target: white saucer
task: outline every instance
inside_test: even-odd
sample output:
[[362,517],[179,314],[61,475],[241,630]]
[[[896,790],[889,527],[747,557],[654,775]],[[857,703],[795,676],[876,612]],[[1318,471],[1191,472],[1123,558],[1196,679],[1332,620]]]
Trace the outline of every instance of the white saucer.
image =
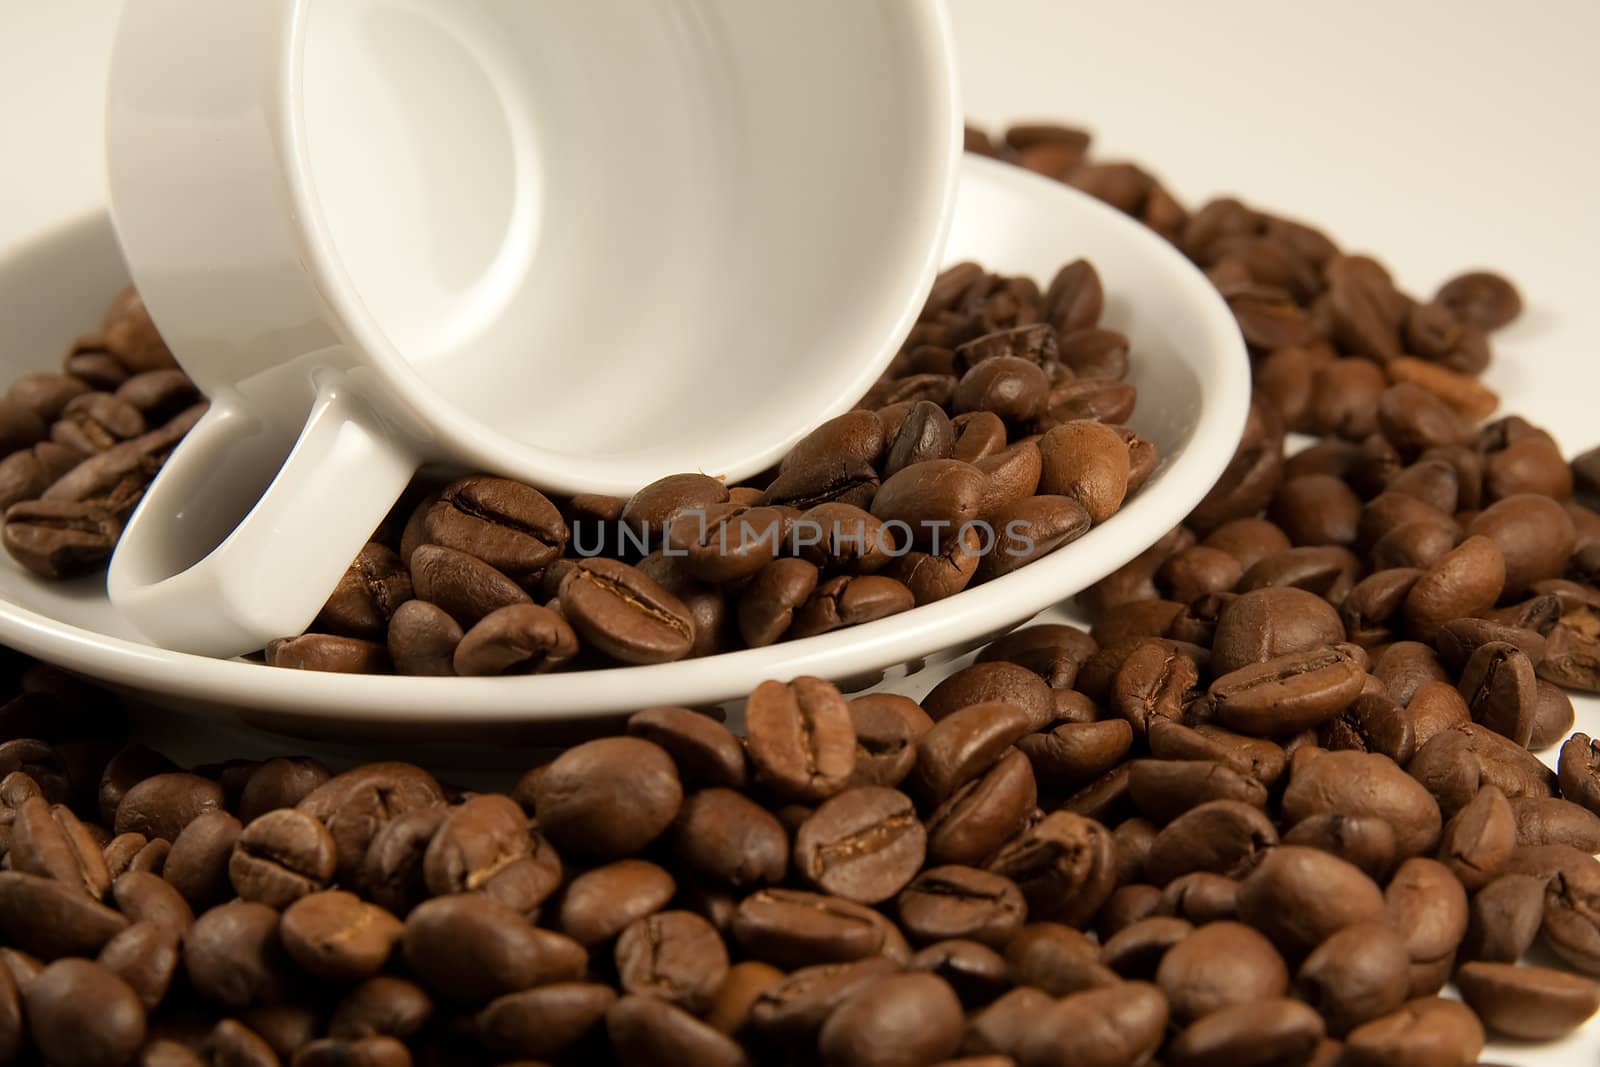
[[[255,726],[308,736],[388,741],[421,734],[452,740],[539,733],[538,725],[616,715],[654,704],[714,705],[741,697],[762,680],[816,674],[856,690],[956,656],[1059,603],[1124,563],[1183,519],[1225,468],[1241,431],[1251,391],[1248,360],[1231,315],[1210,284],[1175,249],[1141,225],[1077,191],[1013,167],[970,156],[965,159],[946,260],[975,259],[993,270],[1031,274],[1044,285],[1061,265],[1082,255],[1094,263],[1107,287],[1105,322],[1132,338],[1131,379],[1140,391],[1133,427],[1160,446],[1160,469],[1120,513],[1076,542],[1012,574],[911,612],[817,637],[700,660],[544,676],[479,679],[354,676],[272,669],[257,664],[174,653],[148,645],[105,600],[102,575],[67,584],[42,582],[0,556],[0,642],[168,705],[242,717]],[[69,341],[90,329],[127,278],[107,218],[96,214],[40,236],[0,263],[0,353],[9,354],[3,381],[30,370],[55,369]]]

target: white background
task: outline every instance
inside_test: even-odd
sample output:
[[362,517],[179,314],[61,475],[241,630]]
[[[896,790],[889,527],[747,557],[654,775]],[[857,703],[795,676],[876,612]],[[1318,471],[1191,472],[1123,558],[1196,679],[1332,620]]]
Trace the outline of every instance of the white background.
[[[1084,3],[1077,0],[951,0],[968,115],[991,128],[1018,117],[1057,118],[1092,128],[1099,157],[1133,159],[1154,170],[1187,205],[1224,192],[1317,223],[1348,249],[1374,253],[1418,296],[1462,268],[1487,265],[1507,272],[1521,287],[1529,309],[1522,322],[1496,337],[1497,360],[1488,377],[1511,409],[1547,426],[1571,452],[1600,443],[1600,294],[1595,293],[1600,233],[1595,187],[1600,168],[1600,4],[1590,0],[1541,0],[1519,4],[1458,0],[1292,4],[1263,0]],[[100,108],[115,0],[0,0],[0,255],[20,238],[103,202]],[[1537,1056],[1540,1063],[1593,1063],[1593,1053],[1569,1047]],[[1581,701],[1579,728],[1600,728],[1600,701]],[[1505,1062],[1535,1062],[1529,1050],[1501,1048],[1492,1057]]]

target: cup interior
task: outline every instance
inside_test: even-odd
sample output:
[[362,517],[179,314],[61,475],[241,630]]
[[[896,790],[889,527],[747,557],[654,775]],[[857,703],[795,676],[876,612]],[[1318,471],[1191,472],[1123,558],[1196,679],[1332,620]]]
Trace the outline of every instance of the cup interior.
[[307,0],[300,33],[298,123],[313,205],[348,305],[386,357],[407,364],[421,393],[454,409],[451,449],[483,464],[502,467],[509,438],[523,477],[631,485],[681,469],[742,477],[764,468],[819,420],[854,403],[882,370],[911,322],[938,262],[952,188],[959,122],[939,8],[922,0],[815,0],[788,5],[731,0],[587,0],[580,4],[492,0]]

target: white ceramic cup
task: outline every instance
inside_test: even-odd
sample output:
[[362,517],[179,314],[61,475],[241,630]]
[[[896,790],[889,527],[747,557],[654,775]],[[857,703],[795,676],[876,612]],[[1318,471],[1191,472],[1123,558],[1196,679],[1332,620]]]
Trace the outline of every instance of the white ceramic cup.
[[112,212],[131,273],[166,341],[213,406],[170,459],[128,524],[108,574],[109,597],[150,639],[173,650],[238,655],[303,629],[420,464],[441,461],[516,477],[552,491],[627,493],[666,473],[699,470],[736,480],[768,467],[814,424],[852,405],[887,364],[932,283],[952,205],[961,126],[948,25],[937,0],[264,0],[134,0],[126,5],[115,44],[106,119]]

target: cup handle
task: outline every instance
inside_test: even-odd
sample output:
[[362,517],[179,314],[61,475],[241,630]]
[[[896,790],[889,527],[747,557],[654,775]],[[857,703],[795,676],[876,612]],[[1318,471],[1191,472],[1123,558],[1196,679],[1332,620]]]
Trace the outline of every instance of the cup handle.
[[226,398],[218,398],[170,456],[125,527],[107,574],[111,603],[148,638],[166,649],[226,658],[262,649],[272,639],[301,633],[311,623],[344,572],[402,492],[419,463],[415,453],[338,380],[321,382],[310,415],[289,448],[291,432],[271,427]]

